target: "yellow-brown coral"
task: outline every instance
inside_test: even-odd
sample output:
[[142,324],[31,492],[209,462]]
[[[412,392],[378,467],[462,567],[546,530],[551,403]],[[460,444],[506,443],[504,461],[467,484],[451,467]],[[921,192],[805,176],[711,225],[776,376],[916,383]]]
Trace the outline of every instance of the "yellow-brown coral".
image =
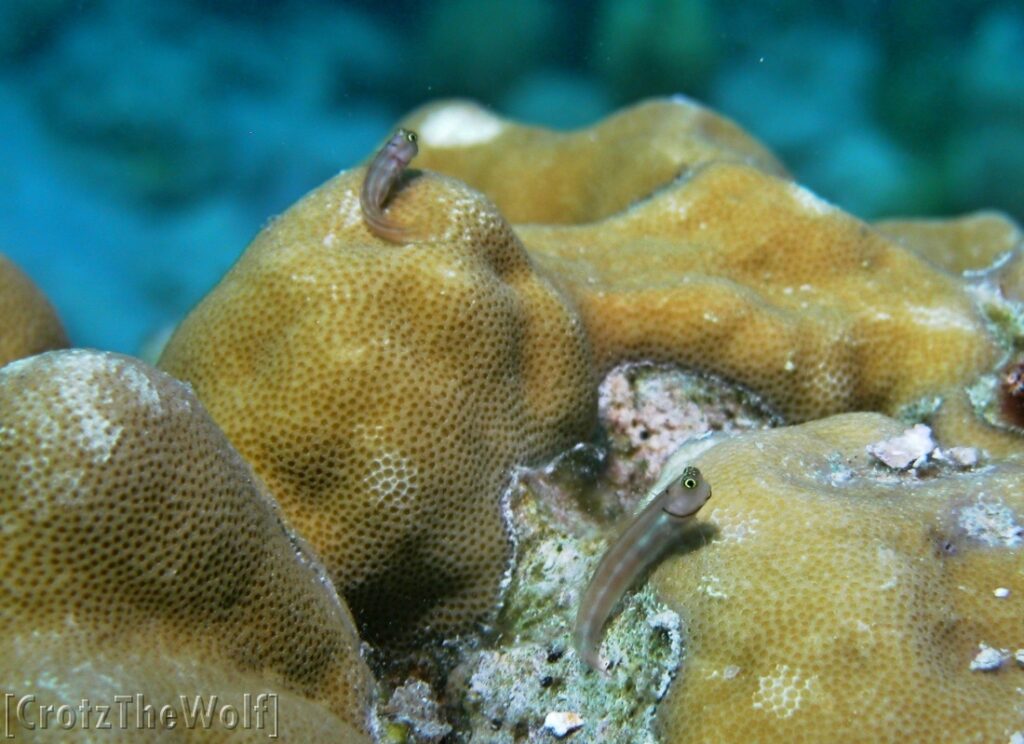
[[762,395],[788,420],[799,421],[848,410],[894,411],[918,398],[970,381],[993,363],[998,353],[981,318],[957,280],[795,184],[745,165],[713,162],[625,212],[593,224],[576,226],[521,226],[518,231],[534,259],[576,300],[602,370],[624,359],[653,359],[711,372],[741,383]]
[[784,176],[785,170],[769,151],[732,122],[690,100],[678,97],[645,101],[615,113],[592,127],[566,133],[526,126],[502,118],[470,101],[441,101],[422,107],[403,119],[403,125],[419,132],[420,153],[415,166],[440,171],[459,178],[488,195],[509,222],[570,223],[591,222],[620,211],[689,169],[711,161],[745,162],[771,173]]
[[521,225],[513,232],[488,200],[457,182],[428,172],[411,178],[393,195],[388,212],[425,240],[400,247],[377,240],[365,227],[356,202],[365,170],[348,171],[309,195],[265,230],[214,292],[181,324],[160,365],[191,384],[230,438],[279,498],[290,518],[321,554],[371,640],[392,640],[428,628],[443,634],[462,631],[494,609],[511,550],[499,502],[511,468],[586,436],[593,422],[595,377],[624,360],[664,361],[720,376],[754,390],[791,422],[864,408],[895,413],[908,404],[961,387],[992,367],[1000,352],[958,279],[783,177],[775,159],[733,125],[687,101],[648,101],[587,130],[565,135],[518,127],[463,102],[429,106],[402,122],[420,128],[421,164],[469,178],[519,220],[594,221],[578,225]]
[[1005,215],[992,211],[983,211],[948,219],[888,219],[874,223],[877,230],[896,239],[901,243],[941,267],[956,273],[985,270],[1020,245],[1023,239],[1019,227]]
[[754,732],[763,741],[855,740],[862,741],[1005,741],[1021,725],[1018,690],[1024,685],[1024,672],[1005,655],[1001,669],[971,669],[983,645],[1012,651],[1024,645],[1020,622],[1024,580],[1019,569],[1024,530],[1024,467],[1002,462],[968,473],[941,466],[923,475],[892,471],[870,459],[865,447],[900,433],[900,424],[877,414],[848,414],[789,428],[745,435],[711,449],[695,461],[716,491],[702,518],[716,526],[718,538],[682,559],[666,561],[652,577],[659,594],[683,616],[688,635],[686,661],[658,713],[666,741],[739,741]]
[[[35,694],[36,703],[77,706],[81,697],[114,706],[113,695],[141,693],[158,711],[165,703],[178,708],[179,695],[213,694],[242,710],[244,693],[280,692],[279,729],[299,740],[366,741],[372,680],[362,658],[351,617],[305,544],[282,523],[276,505],[186,386],[136,360],[115,354],[74,350],[51,352],[9,364],[0,371],[0,621],[5,629],[0,645],[0,688],[18,698]],[[190,732],[178,721],[186,739],[201,738],[202,726]],[[80,719],[77,734],[92,736],[89,724]],[[245,732],[262,740],[269,730]],[[51,722],[56,734],[71,736]]]
[[418,177],[392,196],[388,214],[431,240],[402,247],[372,236],[361,217],[358,197],[364,170],[345,172],[309,195],[261,233],[233,269],[179,327],[160,361],[160,367],[189,382],[233,443],[266,482],[293,523],[318,551],[370,640],[396,642],[426,629],[449,634],[469,629],[494,611],[510,564],[512,540],[500,501],[514,466],[565,447],[588,434],[594,412],[596,384],[582,327],[562,297],[536,272],[514,233],[485,198],[456,181],[434,175]]
[[52,306],[30,279],[14,264],[4,256],[0,254],[0,367],[10,361],[49,350],[66,347],[68,342],[65,332]]

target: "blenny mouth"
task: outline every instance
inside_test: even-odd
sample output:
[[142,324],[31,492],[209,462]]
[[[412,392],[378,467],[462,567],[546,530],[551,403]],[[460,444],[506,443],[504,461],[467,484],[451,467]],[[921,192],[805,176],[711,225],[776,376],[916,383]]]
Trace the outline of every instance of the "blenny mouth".
[[671,516],[678,519],[683,519],[695,515],[699,511],[701,507],[696,508],[690,512],[683,514],[679,514],[675,513],[664,507],[662,507],[662,511]]

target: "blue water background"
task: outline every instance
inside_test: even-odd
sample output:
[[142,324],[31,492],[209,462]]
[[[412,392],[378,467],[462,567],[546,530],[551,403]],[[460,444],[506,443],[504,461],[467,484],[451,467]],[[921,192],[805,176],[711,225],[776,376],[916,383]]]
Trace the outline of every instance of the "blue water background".
[[365,158],[406,110],[441,96],[471,96],[509,116],[562,128],[582,126],[644,96],[685,93],[723,112],[774,149],[803,184],[858,216],[947,215],[991,207],[1024,219],[1024,5],[1020,2],[713,2],[709,0],[568,2],[533,0],[434,0],[430,2],[329,2],[325,0],[0,0],[0,248],[31,275],[56,305],[75,344],[136,353],[144,339],[175,323],[211,288],[267,220],[331,175]]

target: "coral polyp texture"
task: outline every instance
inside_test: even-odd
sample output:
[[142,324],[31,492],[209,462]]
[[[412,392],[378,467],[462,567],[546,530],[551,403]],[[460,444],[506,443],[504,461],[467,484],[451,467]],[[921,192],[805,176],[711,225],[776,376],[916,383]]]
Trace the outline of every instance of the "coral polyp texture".
[[403,125],[419,132],[420,151],[414,167],[441,171],[464,181],[488,195],[510,222],[571,223],[591,222],[620,211],[691,168],[714,160],[747,163],[779,176],[786,170],[768,150],[729,120],[687,98],[646,100],[612,115],[591,127],[567,133],[523,125],[500,117],[472,102],[460,100],[442,101],[422,107],[403,119]]
[[[244,709],[245,693],[279,692],[279,732],[304,741],[369,741],[372,678],[361,656],[353,621],[312,552],[280,519],[278,507],[185,385],[137,360],[110,353],[75,350],[50,352],[8,364],[0,372],[0,509],[3,537],[0,549],[0,660],[0,688],[16,697],[36,695],[36,704],[75,705],[83,698],[114,705],[113,695],[140,694],[156,709],[179,704],[180,696],[217,695],[221,703]],[[218,730],[187,729],[181,721],[183,739],[218,738]],[[77,732],[87,739],[93,733],[86,722],[76,732],[60,731],[62,740]],[[245,734],[262,739],[270,730],[251,730]]]
[[[911,469],[892,470],[868,453],[889,450],[906,427],[880,414],[845,414],[798,426],[741,435],[707,451],[695,460],[715,491],[702,516],[718,533],[710,543],[681,559],[667,559],[651,577],[659,597],[682,616],[687,648],[685,661],[658,713],[664,741],[739,741],[755,730],[764,741],[816,741],[822,737],[875,741],[935,740],[1006,741],[1022,726],[1019,704],[1024,671],[1007,658],[1024,644],[1020,607],[1024,586],[1020,566],[1024,532],[1024,468],[1018,462],[984,462],[970,470],[933,451]],[[975,660],[984,647],[1005,650],[1002,663],[984,671]]]
[[[342,172],[264,228],[232,270],[177,329],[159,364],[191,385],[233,443],[278,498],[289,519],[320,553],[369,641],[397,645],[423,636],[459,634],[494,616],[511,565],[513,538],[502,500],[513,466],[533,463],[588,436],[594,424],[596,379],[621,362],[664,362],[740,385],[790,424],[855,409],[896,414],[964,388],[992,370],[1005,353],[950,260],[931,262],[887,234],[846,214],[789,180],[773,156],[731,123],[682,98],[642,103],[588,129],[562,134],[515,125],[465,101],[423,107],[401,123],[419,130],[420,155],[413,170],[400,179],[384,208],[388,219],[413,228],[416,243],[389,244],[368,231],[357,203],[366,169]],[[985,261],[1008,236],[1005,219],[981,216],[976,222],[988,243]],[[484,195],[450,176],[465,178]]]
[[68,339],[53,307],[31,280],[14,264],[0,253],[0,367],[10,361],[46,351],[66,347]]
[[190,383],[230,439],[276,495],[291,521],[321,555],[369,640],[398,645],[429,631],[447,635],[470,630],[494,613],[511,564],[513,541],[502,500],[513,466],[559,451],[589,434],[596,405],[596,382],[582,325],[566,301],[535,269],[511,228],[485,197],[452,179],[429,174],[410,180],[387,202],[388,217],[429,237],[429,242],[401,245],[380,240],[366,229],[358,204],[364,169],[343,173],[303,199],[263,231],[229,273],[176,330],[160,361],[161,368]]
[[801,421],[848,410],[879,410],[891,413],[925,395],[967,383],[992,365],[999,354],[982,318],[956,278],[797,185],[751,166],[713,161],[628,210],[593,224],[574,226],[523,225],[517,229],[533,258],[576,302],[602,371],[625,359],[646,359],[673,363],[736,381],[760,395],[788,421]]
[[1006,215],[993,211],[984,211],[947,219],[888,219],[874,223],[875,228],[943,268],[956,273],[982,271],[1007,258],[1024,240],[1019,227]]

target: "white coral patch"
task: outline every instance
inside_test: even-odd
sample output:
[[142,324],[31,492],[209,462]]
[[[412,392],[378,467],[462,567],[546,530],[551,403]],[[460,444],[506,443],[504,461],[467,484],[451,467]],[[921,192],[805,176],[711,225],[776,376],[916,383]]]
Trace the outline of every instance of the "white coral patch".
[[382,448],[373,461],[373,469],[368,478],[370,488],[377,494],[375,503],[380,507],[400,511],[409,509],[411,505],[410,495],[415,489],[420,479],[419,469],[415,460],[398,451]]
[[765,711],[783,719],[790,717],[798,711],[801,705],[813,692],[817,683],[817,675],[805,677],[799,668],[791,669],[787,664],[776,665],[774,673],[760,677],[758,681],[758,688],[753,694],[753,708]]
[[975,503],[960,509],[958,517],[958,523],[968,536],[978,540],[987,545],[1014,548],[1024,545],[1024,529],[1016,521],[1013,511],[997,499],[986,500],[983,494],[979,494]]
[[453,104],[432,112],[422,121],[418,133],[422,142],[434,147],[456,147],[480,144],[491,140],[503,131],[505,127],[501,120],[486,110],[472,104]]
[[[78,429],[74,433],[66,432],[82,452],[90,455],[95,464],[107,463],[123,431],[123,427],[112,423],[96,405],[109,399],[109,394],[101,381],[109,377],[111,371],[111,363],[105,356],[91,352],[72,352],[74,369],[64,376],[59,392],[60,402],[74,417]],[[47,423],[39,429],[48,430],[57,424],[47,417]],[[124,365],[118,365],[120,373],[125,371]],[[154,390],[148,395],[156,395]],[[57,435],[54,430],[50,434]]]
[[878,585],[878,589],[882,591],[887,591],[896,588],[899,583],[900,574],[902,573],[902,562],[900,557],[894,549],[884,546],[878,546],[876,552],[876,557],[880,574],[885,578]]
[[338,206],[338,215],[340,219],[340,226],[343,228],[350,228],[362,222],[363,216],[359,198],[354,190],[350,189],[346,189],[342,197]]
[[827,214],[835,210],[833,206],[804,187],[794,182],[789,184],[789,191],[791,196],[804,211],[816,215],[822,215]]
[[939,306],[906,305],[907,312],[914,322],[932,329],[939,330],[978,332],[978,327],[968,315],[954,308]]
[[725,507],[715,507],[708,515],[707,520],[716,525],[719,533],[716,539],[719,543],[726,542],[732,542],[739,543],[757,534],[757,528],[760,522],[758,518],[749,514],[739,514]]
[[697,587],[698,591],[713,599],[728,599],[729,595],[723,590],[720,577],[712,576],[703,576]]
[[120,369],[118,375],[125,387],[136,395],[137,400],[141,406],[150,409],[154,414],[158,415],[163,413],[159,392],[145,373],[137,367],[126,365]]
[[913,465],[921,464],[936,447],[929,427],[923,424],[918,424],[913,427],[904,431],[901,435],[866,446],[867,452],[892,469],[905,469]]

